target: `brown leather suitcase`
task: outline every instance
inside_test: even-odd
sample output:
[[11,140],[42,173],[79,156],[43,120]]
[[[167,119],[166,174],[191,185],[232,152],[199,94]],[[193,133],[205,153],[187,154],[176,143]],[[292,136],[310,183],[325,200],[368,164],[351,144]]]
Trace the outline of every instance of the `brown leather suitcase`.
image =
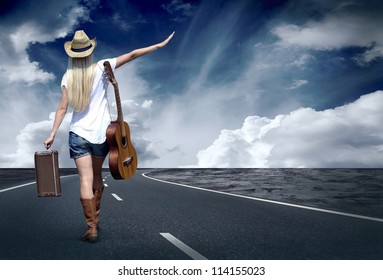
[[61,196],[61,189],[60,174],[58,160],[58,153],[55,149],[51,151],[42,151],[36,152],[34,156],[35,164],[36,181],[37,189],[37,193],[39,197],[57,197]]

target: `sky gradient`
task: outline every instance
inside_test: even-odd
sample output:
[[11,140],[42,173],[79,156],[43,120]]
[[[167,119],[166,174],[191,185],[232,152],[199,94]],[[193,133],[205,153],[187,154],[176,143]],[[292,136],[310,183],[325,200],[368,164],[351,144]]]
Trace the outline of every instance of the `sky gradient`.
[[[67,65],[67,57],[63,48],[64,42],[71,40],[76,29],[84,29],[90,38],[97,37],[95,60],[114,57],[161,41],[175,30],[175,36],[167,47],[129,63],[115,72],[121,95],[125,120],[130,124],[132,141],[138,153],[140,167],[383,167],[383,109],[383,79],[381,75],[383,63],[383,3],[379,1],[326,1],[320,0],[261,1],[247,0],[225,1],[213,0],[199,1],[177,0],[151,1],[106,1],[98,0],[78,1],[72,0],[64,1],[39,0],[35,1],[2,1],[0,11],[0,108],[1,128],[0,167],[33,167],[33,153],[44,149],[43,142],[49,135],[55,111],[61,96],[60,82]],[[67,142],[70,117],[69,112],[57,135],[52,148],[59,151],[61,167],[75,167],[69,156]],[[113,88],[109,87],[111,111],[115,115]]]

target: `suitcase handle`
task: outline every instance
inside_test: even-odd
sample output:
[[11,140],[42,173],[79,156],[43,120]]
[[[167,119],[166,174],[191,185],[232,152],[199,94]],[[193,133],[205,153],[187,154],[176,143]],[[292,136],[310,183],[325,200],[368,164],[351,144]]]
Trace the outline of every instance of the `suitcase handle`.
[[55,150],[51,150],[53,151],[38,151],[34,153],[37,155],[51,155],[53,153],[59,153]]

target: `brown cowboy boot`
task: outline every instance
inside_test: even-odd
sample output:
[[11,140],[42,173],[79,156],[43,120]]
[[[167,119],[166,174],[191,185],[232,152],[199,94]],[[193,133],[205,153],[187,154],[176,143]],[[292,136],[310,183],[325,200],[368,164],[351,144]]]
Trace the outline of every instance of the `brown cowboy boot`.
[[86,199],[80,198],[81,203],[83,207],[84,213],[88,227],[87,231],[86,231],[82,237],[82,240],[88,240],[93,243],[97,242],[97,231],[96,210],[95,197],[91,198],[93,199]]
[[100,206],[103,193],[104,187],[100,188],[102,189],[94,189],[93,191],[95,199],[96,209],[96,220],[97,226],[98,228],[99,220]]

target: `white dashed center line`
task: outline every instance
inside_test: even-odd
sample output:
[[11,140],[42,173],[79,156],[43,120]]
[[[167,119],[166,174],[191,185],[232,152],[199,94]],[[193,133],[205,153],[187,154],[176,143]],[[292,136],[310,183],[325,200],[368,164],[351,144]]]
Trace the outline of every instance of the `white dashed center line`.
[[123,201],[124,200],[117,195],[118,194],[112,193],[111,194],[115,199],[119,201]]
[[187,245],[169,233],[160,233],[162,236],[178,248],[195,260],[207,260],[207,258],[203,256]]

